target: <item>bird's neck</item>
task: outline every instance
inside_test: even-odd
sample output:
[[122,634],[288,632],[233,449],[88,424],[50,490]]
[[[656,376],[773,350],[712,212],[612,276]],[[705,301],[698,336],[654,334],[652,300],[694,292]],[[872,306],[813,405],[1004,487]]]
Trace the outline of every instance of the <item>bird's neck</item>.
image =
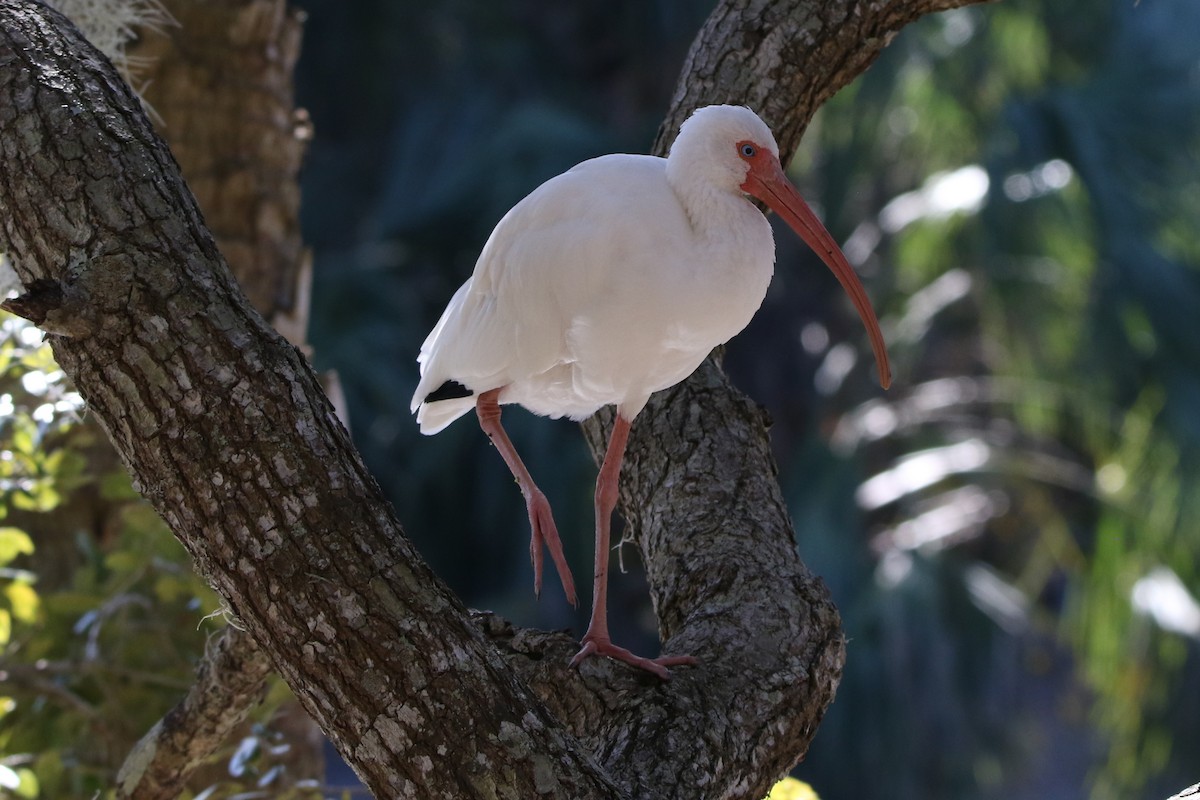
[[715,187],[711,183],[697,182],[676,185],[672,182],[698,242],[708,249],[726,249],[748,253],[758,253],[765,249],[769,251],[768,260],[773,262],[773,243],[770,226],[761,211],[741,192]]
[[702,338],[707,335],[713,340],[703,342],[709,347],[724,342],[743,328],[761,304],[773,272],[775,253],[771,227],[764,215],[743,194],[714,187],[711,183],[694,182],[673,187],[691,225],[692,237],[692,253],[685,266],[686,276],[678,282],[676,300],[684,316],[704,321]]

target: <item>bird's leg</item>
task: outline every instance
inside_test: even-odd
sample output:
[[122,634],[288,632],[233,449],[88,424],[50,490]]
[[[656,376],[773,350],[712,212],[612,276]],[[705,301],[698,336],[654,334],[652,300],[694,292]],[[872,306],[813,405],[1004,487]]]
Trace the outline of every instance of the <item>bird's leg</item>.
[[543,545],[549,550],[561,580],[567,600],[572,606],[577,607],[578,603],[572,575],[566,561],[548,500],[534,482],[507,435],[501,423],[501,411],[498,400],[501,389],[497,388],[482,393],[477,396],[476,409],[481,427],[500,453],[516,480],[525,499],[532,532],[530,547],[530,555],[534,570],[535,594],[540,596],[543,558],[542,549]]
[[630,430],[631,422],[618,413],[597,481],[595,495],[596,533],[595,567],[592,611],[588,629],[582,640],[583,646],[570,663],[575,667],[585,658],[592,655],[605,655],[651,672],[663,680],[670,680],[670,674],[666,667],[697,663],[691,656],[674,656],[649,659],[638,656],[612,643],[607,624],[607,577],[609,558],[611,517],[618,499],[618,477]]

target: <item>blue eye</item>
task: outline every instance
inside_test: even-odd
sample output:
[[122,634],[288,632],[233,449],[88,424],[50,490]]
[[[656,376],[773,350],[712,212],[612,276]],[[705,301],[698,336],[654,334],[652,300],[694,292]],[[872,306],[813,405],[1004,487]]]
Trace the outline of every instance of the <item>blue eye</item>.
[[740,145],[740,153],[743,158],[753,158],[757,153],[756,147],[752,144],[747,142]]

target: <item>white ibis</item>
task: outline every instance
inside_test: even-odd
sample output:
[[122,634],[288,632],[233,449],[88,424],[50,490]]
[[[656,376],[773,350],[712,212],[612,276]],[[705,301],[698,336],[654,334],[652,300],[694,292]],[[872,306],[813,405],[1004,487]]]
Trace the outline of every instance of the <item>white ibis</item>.
[[743,330],[762,303],[773,272],[775,256],[771,226],[749,198],[757,198],[777,213],[829,266],[851,298],[870,335],[882,385],[891,383],[885,344],[866,292],[836,243],[785,176],[772,133],[755,113],[742,106],[711,106],[697,110],[683,125],[668,158],[619,154],[590,159],[541,185],[503,216],[486,243],[472,275],[454,295],[418,355],[422,376],[411,403],[423,433],[434,434],[474,407],[481,425],[515,476],[525,499],[532,532],[530,548],[536,591],[540,593],[543,546],[550,552],[570,603],[578,602],[548,501],[526,469],[501,424],[501,404],[516,403],[539,415],[582,420],[608,404],[617,406],[616,420],[597,481],[595,572],[591,621],[573,665],[592,654],[608,655],[668,679],[668,666],[695,662],[687,655],[644,659],[612,643],[607,625],[606,600],[610,521],[617,497],[617,480],[631,424],[653,393],[685,379],[713,349]]

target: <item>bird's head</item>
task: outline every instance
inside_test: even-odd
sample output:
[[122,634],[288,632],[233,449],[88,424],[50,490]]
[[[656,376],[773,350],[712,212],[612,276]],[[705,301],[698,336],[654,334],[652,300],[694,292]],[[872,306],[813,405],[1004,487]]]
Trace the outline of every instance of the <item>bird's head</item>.
[[686,171],[716,187],[744,193],[761,201],[782,218],[829,267],[849,295],[867,330],[876,360],[881,384],[886,388],[890,385],[891,375],[885,344],[874,312],[863,286],[836,242],[787,178],[780,160],[778,146],[768,126],[750,109],[740,106],[719,105],[700,108],[683,123],[668,160],[668,171]]
[[702,179],[713,186],[737,192],[745,180],[749,163],[742,156],[741,151],[745,146],[778,160],[778,147],[769,128],[753,111],[743,106],[713,105],[698,109],[684,122],[672,147],[669,161],[674,170],[685,171],[693,180]]

